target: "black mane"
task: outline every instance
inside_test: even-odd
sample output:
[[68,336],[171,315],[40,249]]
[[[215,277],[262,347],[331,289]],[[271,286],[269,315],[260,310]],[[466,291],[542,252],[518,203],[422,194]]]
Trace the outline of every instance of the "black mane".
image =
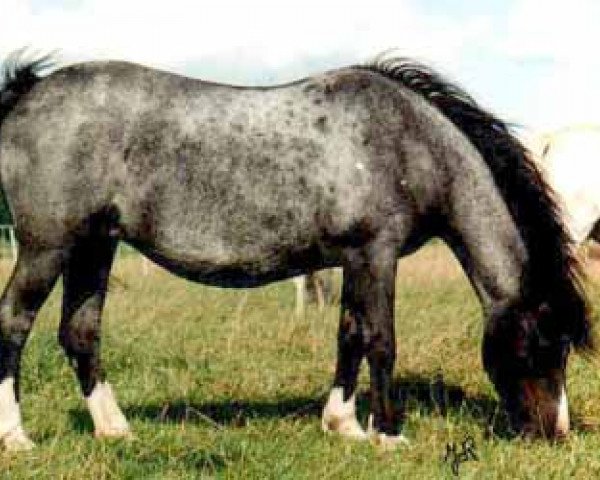
[[373,63],[358,67],[376,72],[423,96],[460,129],[477,149],[490,169],[500,192],[506,203],[524,241],[530,259],[523,294],[529,304],[522,308],[536,308],[543,304],[549,305],[554,313],[552,329],[556,333],[567,334],[576,347],[592,348],[592,337],[587,305],[580,281],[582,269],[573,252],[571,239],[561,219],[560,212],[551,189],[532,160],[528,151],[511,132],[507,124],[479,106],[475,100],[462,89],[428,67],[406,58],[376,59]]

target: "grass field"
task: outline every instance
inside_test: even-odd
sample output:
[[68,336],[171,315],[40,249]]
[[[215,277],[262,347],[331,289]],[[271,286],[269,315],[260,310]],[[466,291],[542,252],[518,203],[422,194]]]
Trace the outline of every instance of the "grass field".
[[[294,319],[294,290],[291,281],[249,291],[212,289],[180,280],[153,266],[143,275],[140,256],[123,254],[117,261],[104,316],[103,357],[107,373],[136,434],[133,441],[95,441],[92,436],[92,427],[71,371],[56,342],[60,294],[58,286],[42,310],[29,341],[23,365],[22,404],[25,425],[38,447],[30,453],[11,454],[0,451],[0,478],[73,479],[311,478],[397,479],[453,478],[450,465],[441,461],[448,443],[459,444],[472,435],[478,460],[460,464],[460,478],[600,478],[600,434],[593,426],[600,417],[600,362],[571,357],[568,386],[574,429],[569,439],[559,444],[508,439],[486,434],[488,419],[496,410],[496,396],[481,367],[479,348],[482,329],[480,307],[459,268],[442,245],[430,245],[414,256],[400,261],[396,310],[398,350],[396,370],[399,390],[407,405],[404,432],[412,444],[392,452],[382,452],[368,444],[353,443],[321,433],[319,416],[334,370],[338,307],[331,306],[323,314],[310,307],[304,319]],[[360,416],[366,417],[366,367],[361,378]],[[600,304],[600,285],[588,282],[592,303]],[[10,261],[0,262],[0,282],[4,284],[10,270]]]

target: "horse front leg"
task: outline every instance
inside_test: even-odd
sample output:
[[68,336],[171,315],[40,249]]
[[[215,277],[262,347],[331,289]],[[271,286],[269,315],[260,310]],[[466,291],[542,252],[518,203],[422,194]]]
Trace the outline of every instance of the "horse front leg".
[[352,296],[349,291],[352,285],[344,280],[342,295],[342,306],[338,334],[338,353],[336,371],[333,386],[330,392],[329,397],[322,414],[322,429],[327,432],[334,432],[346,437],[359,440],[367,439],[367,434],[360,425],[356,416],[356,399],[355,394],[359,369],[364,354],[363,343],[363,326],[359,318],[353,314],[350,308],[345,308],[346,300]]
[[[384,446],[392,446],[405,440],[398,432],[398,425],[391,398],[393,368],[395,360],[395,343],[393,314],[395,285],[396,261],[394,249],[372,245],[367,249],[351,252],[344,266],[340,322],[338,338],[338,358],[334,384],[323,412],[322,423],[324,430],[336,432],[344,436],[357,439],[370,439]],[[360,363],[365,355],[369,363],[371,387],[371,413],[368,432],[364,432],[356,417],[355,394]]]

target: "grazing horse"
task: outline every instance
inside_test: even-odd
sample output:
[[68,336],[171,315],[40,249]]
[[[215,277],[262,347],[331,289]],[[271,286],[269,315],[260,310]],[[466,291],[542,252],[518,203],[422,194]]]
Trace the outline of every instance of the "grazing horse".
[[[521,143],[511,134],[503,122],[481,108],[469,95],[425,66],[403,59],[379,59],[370,64],[343,68],[275,87],[240,87],[206,82],[119,61],[82,63],[62,68],[43,78],[39,73],[42,62],[26,62],[15,56],[7,63],[0,101],[0,173],[20,246],[18,260],[0,301],[0,437],[8,448],[26,448],[32,445],[22,426],[19,405],[19,367],[22,350],[39,308],[61,274],[64,288],[59,340],[74,367],[93,420],[96,436],[127,436],[130,429],[102,372],[99,354],[100,322],[109,272],[118,240],[125,241],[165,268],[188,279],[222,287],[255,287],[323,268],[342,266],[343,276],[337,364],[333,385],[322,415],[323,429],[391,446],[402,439],[392,401],[392,378],[395,359],[394,306],[396,261],[436,235],[446,241],[460,261],[481,302],[486,319],[482,350],[483,364],[517,430],[551,437],[566,435],[569,425],[564,372],[571,347],[592,347],[586,303],[577,279],[578,265],[568,249],[568,238],[547,186]],[[370,367],[370,430],[366,432],[355,417],[355,395],[359,367],[365,356]]]
[[537,158],[541,169],[547,180],[557,194],[564,221],[575,244],[579,245],[589,238],[600,241],[600,231],[594,229],[600,219],[600,189],[598,188],[600,180],[600,126],[585,125],[566,128],[540,136],[537,140],[537,148],[533,149],[537,154]]

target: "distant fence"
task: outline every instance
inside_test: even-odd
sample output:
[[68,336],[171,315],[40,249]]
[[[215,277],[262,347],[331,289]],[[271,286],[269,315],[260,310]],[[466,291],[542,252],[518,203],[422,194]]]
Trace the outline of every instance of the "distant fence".
[[16,262],[18,249],[13,226],[8,224],[0,224],[0,257],[10,256]]

